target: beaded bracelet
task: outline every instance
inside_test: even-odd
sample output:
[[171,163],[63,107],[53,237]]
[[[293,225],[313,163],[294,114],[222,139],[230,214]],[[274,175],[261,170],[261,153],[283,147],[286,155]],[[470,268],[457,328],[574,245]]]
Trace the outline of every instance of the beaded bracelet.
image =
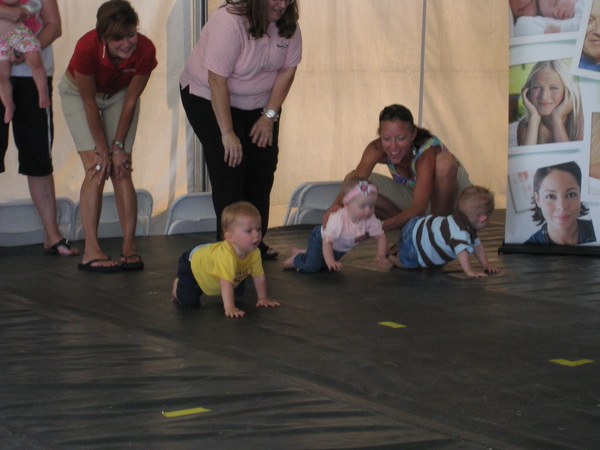
[[95,155],[98,156],[102,157],[106,157],[110,156],[110,152],[108,153],[95,151]]

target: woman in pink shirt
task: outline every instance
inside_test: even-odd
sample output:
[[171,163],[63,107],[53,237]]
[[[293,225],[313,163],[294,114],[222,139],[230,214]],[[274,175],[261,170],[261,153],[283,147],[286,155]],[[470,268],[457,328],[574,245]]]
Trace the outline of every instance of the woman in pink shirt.
[[[213,12],[203,29],[198,44],[190,55],[180,79],[182,103],[189,121],[202,144],[212,187],[213,201],[217,218],[217,239],[222,240],[220,222],[221,212],[229,204],[243,200],[254,204],[261,214],[264,237],[268,224],[270,195],[278,158],[278,136],[281,107],[293,82],[297,66],[301,60],[302,42],[298,19],[298,8],[296,0],[226,0],[225,4]],[[262,242],[261,251],[263,258],[275,258],[277,253]]]

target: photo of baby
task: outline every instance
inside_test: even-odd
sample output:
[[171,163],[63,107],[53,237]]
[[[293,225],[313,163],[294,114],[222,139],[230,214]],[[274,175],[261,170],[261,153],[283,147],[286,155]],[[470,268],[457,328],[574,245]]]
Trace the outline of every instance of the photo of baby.
[[556,33],[575,32],[580,30],[584,9],[583,0],[509,0],[510,10],[513,27],[512,37],[538,35]]

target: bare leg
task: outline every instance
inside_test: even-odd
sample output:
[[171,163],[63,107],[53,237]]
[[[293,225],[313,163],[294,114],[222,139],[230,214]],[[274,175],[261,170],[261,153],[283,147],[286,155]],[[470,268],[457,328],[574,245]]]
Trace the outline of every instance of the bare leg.
[[[114,186],[115,198],[119,219],[123,233],[123,237],[122,256],[129,257],[137,253],[135,238],[135,234],[137,222],[137,198],[131,177],[121,177],[118,180],[114,173],[111,177]],[[139,257],[135,258],[122,258],[122,262],[127,262],[132,263],[140,261]]]
[[436,162],[434,186],[431,198],[431,213],[435,215],[448,215],[452,213],[454,209],[455,200],[457,195],[458,185],[456,178],[458,171],[458,162],[454,156],[449,152],[440,152],[436,157]]
[[[57,222],[56,202],[53,175],[49,175],[40,177],[32,176],[27,176],[30,194],[33,202],[37,210],[45,230],[45,235],[44,248],[48,250],[55,244],[64,239],[61,235]],[[67,256],[76,255],[80,253],[78,249],[61,246],[56,249],[60,255]]]
[[173,283],[172,292],[172,298],[176,300],[177,300],[177,293],[176,295],[178,283],[179,279],[177,278],[176,277]]
[[298,254],[305,253],[306,253],[307,249],[301,249],[294,247],[291,250],[291,256],[285,260],[282,264],[285,269],[290,269],[294,268],[293,261],[294,263],[294,259]]
[[4,122],[8,123],[12,120],[14,112],[15,106],[13,100],[12,90],[12,86],[10,81],[11,63],[7,60],[0,60],[0,98],[5,109]]
[[[99,184],[96,178],[90,180],[88,176],[84,176],[81,188],[80,197],[80,212],[82,225],[85,236],[85,248],[82,263],[87,263],[93,260],[100,259],[108,259],[107,255],[101,251],[98,239],[98,227],[102,204],[102,194],[104,186],[104,180]],[[94,162],[94,151],[89,151],[79,152],[85,170]],[[107,267],[119,265],[117,261],[98,261],[92,265],[98,267]]]
[[402,212],[394,203],[387,198],[381,195],[378,195],[375,205],[375,211],[376,217],[382,220],[392,217],[396,216]]
[[41,58],[41,53],[37,52],[32,53],[25,53],[24,56],[25,60],[31,69],[33,78],[37,88],[39,97],[39,108],[46,108],[50,107],[51,103],[48,90],[47,81],[47,74]]

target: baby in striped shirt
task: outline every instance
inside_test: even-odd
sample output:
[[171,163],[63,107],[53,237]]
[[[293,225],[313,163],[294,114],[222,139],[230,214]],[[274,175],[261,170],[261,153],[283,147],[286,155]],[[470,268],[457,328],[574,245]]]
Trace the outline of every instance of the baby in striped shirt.
[[[495,207],[493,193],[486,188],[478,186],[469,186],[458,195],[456,212],[449,216],[430,216],[412,218],[402,229],[402,235],[398,244],[398,253],[389,255],[388,259],[396,266],[409,269],[415,268],[441,266],[455,259],[458,260],[467,277],[485,277],[490,273],[496,273],[500,271],[488,263],[484,248],[477,234],[481,230],[487,226]],[[470,262],[470,253],[474,253],[484,271],[478,272],[474,271]]]

